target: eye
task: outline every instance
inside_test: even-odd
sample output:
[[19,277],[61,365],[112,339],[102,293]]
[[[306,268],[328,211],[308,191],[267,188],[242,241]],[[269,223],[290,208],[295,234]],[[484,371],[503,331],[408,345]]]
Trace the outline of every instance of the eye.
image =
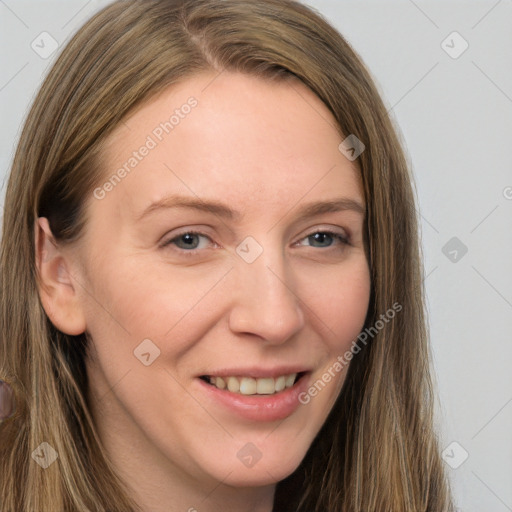
[[[198,231],[188,230],[163,243],[162,247],[173,246],[172,249],[188,257],[194,256],[203,249],[208,248],[208,241],[201,248],[201,238],[213,243],[210,237]],[[343,249],[345,245],[350,245],[350,240],[346,235],[327,229],[323,230],[318,230],[313,232],[297,242],[298,245],[307,246],[323,249]]]
[[[349,239],[343,234],[335,231],[329,230],[319,230],[314,232],[302,239],[302,240],[306,240],[309,242],[308,244],[300,243],[300,245],[309,245],[315,247],[319,247],[311,244],[313,243],[318,243],[323,244],[330,241],[336,239],[342,246],[349,245]],[[328,245],[320,245],[319,249],[320,248],[330,248],[334,245],[332,243],[328,243]]]
[[202,237],[206,239],[211,240],[208,236],[204,234],[197,231],[188,230],[182,233],[167,241],[163,245],[163,247],[174,245],[177,249],[187,253],[187,256],[194,254],[201,249],[205,247],[198,247],[199,243],[198,238]]

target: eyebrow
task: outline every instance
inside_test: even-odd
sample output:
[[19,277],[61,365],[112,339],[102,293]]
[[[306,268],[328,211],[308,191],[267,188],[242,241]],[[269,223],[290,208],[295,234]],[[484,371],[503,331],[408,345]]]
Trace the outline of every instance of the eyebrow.
[[[191,197],[176,195],[169,195],[149,205],[141,214],[136,217],[137,222],[154,212],[174,208],[187,208],[214,214],[218,216],[235,222],[239,222],[243,216],[241,212],[234,210],[225,204],[216,200],[204,200]],[[360,202],[349,198],[337,198],[329,200],[321,201],[305,204],[298,211],[298,219],[305,219],[327,213],[332,213],[349,210],[353,211],[364,216],[366,209]]]

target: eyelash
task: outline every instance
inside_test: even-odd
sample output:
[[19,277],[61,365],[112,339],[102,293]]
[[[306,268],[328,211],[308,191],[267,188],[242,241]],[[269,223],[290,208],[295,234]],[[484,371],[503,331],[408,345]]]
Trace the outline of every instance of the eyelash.
[[[350,240],[348,236],[345,236],[335,231],[326,229],[324,230],[320,230],[314,231],[304,237],[299,241],[301,241],[319,233],[328,235],[339,240],[341,244],[341,249],[345,246],[350,245]],[[188,230],[179,234],[165,242],[162,245],[163,248],[170,246],[177,240],[181,237],[185,235],[198,235],[203,236],[211,240],[209,236],[199,231],[192,230]],[[176,247],[172,249],[188,257],[194,257],[198,252],[202,251],[202,249],[195,249],[187,250]],[[330,246],[328,247],[319,247],[319,249],[331,249],[335,248]]]

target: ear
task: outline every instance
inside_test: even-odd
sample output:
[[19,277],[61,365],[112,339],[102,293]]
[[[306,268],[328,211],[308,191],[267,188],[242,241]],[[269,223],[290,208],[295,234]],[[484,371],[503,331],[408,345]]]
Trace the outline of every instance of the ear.
[[86,328],[85,318],[75,284],[70,271],[71,267],[69,258],[57,244],[53,238],[47,217],[38,217],[35,222],[35,258],[38,276],[37,283],[40,299],[46,313],[54,326],[65,334],[78,335],[84,332]]

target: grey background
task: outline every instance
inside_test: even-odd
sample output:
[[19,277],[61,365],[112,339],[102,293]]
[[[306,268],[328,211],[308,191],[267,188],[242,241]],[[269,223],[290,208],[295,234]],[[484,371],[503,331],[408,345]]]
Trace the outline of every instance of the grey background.
[[[512,512],[512,378],[510,368],[512,357],[512,274],[511,270],[512,238],[512,58],[512,0],[457,2],[309,0],[308,5],[315,7],[335,25],[367,63],[400,130],[416,180],[425,262],[425,274],[432,346],[439,396],[437,420],[448,470],[459,509],[465,512]],[[92,13],[109,2],[96,0],[38,1],[0,0],[0,101],[2,117],[0,143],[0,169],[3,183],[1,205],[12,155],[26,111],[47,70],[64,43]],[[45,60],[30,47],[45,30],[59,43],[59,49]],[[458,35],[447,37],[456,30],[469,46],[458,56],[465,43]]]

